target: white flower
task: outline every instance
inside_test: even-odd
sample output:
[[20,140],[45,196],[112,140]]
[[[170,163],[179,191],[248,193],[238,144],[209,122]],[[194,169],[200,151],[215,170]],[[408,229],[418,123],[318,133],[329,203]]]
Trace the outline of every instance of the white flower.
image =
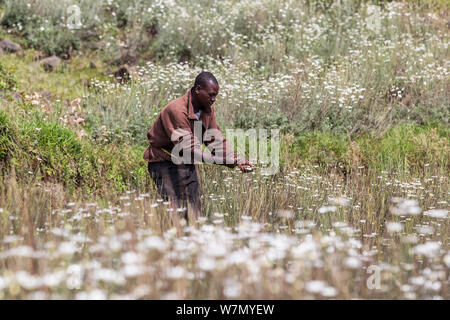
[[95,290],[88,292],[81,292],[77,293],[76,298],[78,300],[106,300],[107,298],[105,292],[99,289],[95,289]]
[[166,244],[160,237],[156,236],[150,236],[152,237],[147,237],[144,242],[147,248],[152,249],[159,250],[157,251],[163,252],[165,251],[167,246]]
[[402,223],[398,222],[390,222],[386,223],[387,232],[392,233],[397,233],[402,231],[404,227]]
[[205,253],[211,256],[217,257],[224,256],[227,252],[227,250],[226,246],[221,242],[223,241],[210,241],[205,248]]
[[322,290],[321,294],[322,296],[327,297],[333,297],[337,295],[337,290],[335,288],[331,287],[326,287]]
[[445,265],[446,263],[447,268],[450,268],[450,255],[449,253],[445,255],[444,260]]
[[309,220],[299,220],[301,221],[297,221],[295,225],[298,228],[312,228],[317,224],[313,221]]
[[233,279],[226,279],[224,283],[224,293],[227,298],[234,298],[238,297],[241,293],[242,285],[237,281]]
[[2,254],[0,254],[0,257],[5,257],[3,258],[10,257],[32,257],[34,252],[32,248],[29,246],[22,246],[24,245],[16,247],[10,249],[6,251]]
[[282,218],[289,219],[293,217],[294,213],[292,210],[277,210],[276,214],[277,214],[278,217]]
[[404,292],[409,292],[414,291],[414,287],[410,285],[406,284],[401,286],[401,290]]
[[318,280],[314,280],[312,281],[308,281],[305,285],[305,290],[312,293],[318,293],[323,291],[327,286],[325,282]]
[[241,264],[250,259],[251,255],[250,251],[248,248],[244,248],[236,251],[234,251],[229,255],[227,256],[226,261],[230,264]]
[[352,269],[357,269],[361,267],[362,266],[362,262],[358,258],[354,257],[349,257],[344,260],[344,264],[348,267]]
[[74,243],[66,241],[67,242],[63,242],[59,245],[58,250],[59,253],[65,255],[69,255],[73,254],[78,251],[78,249]]
[[419,255],[423,255],[428,257],[432,257],[438,254],[440,249],[440,243],[436,242],[426,242],[428,243],[418,245],[413,248],[413,253]]
[[167,277],[170,279],[180,279],[184,277],[186,273],[185,269],[183,267],[179,266],[174,266],[176,267],[169,268],[166,273]]
[[126,277],[135,277],[140,275],[144,273],[145,272],[145,268],[143,266],[134,264],[128,264],[124,266],[121,271],[125,276]]
[[50,287],[53,287],[58,285],[64,280],[65,276],[64,272],[63,271],[59,271],[54,273],[44,275],[42,278],[43,285]]
[[207,257],[200,257],[198,261],[198,265],[201,270],[206,271],[210,271],[215,269],[216,267],[216,262],[214,259]]
[[318,213],[322,214],[328,212],[334,212],[338,209],[337,208],[336,206],[321,206],[323,207],[319,208]]
[[403,237],[402,238],[402,242],[407,243],[413,244],[418,242],[419,240],[418,236],[416,234],[412,233],[413,234],[409,234]]
[[0,290],[4,290],[3,289],[8,287],[11,281],[10,280],[10,279],[2,277],[1,275],[0,277]]
[[350,199],[349,199],[345,197],[338,197],[334,198],[329,198],[329,202],[335,205],[344,206],[346,206],[350,204]]
[[320,252],[318,244],[316,243],[311,239],[308,239],[297,246],[296,246],[291,249],[291,253],[294,258],[305,258],[309,259],[314,260],[320,257]]
[[19,285],[26,289],[31,290],[36,289],[42,285],[42,280],[37,277],[34,276],[29,274],[28,272],[24,271],[20,270],[22,271],[18,271],[15,275],[15,279]]
[[409,279],[409,282],[414,285],[417,286],[422,286],[425,282],[425,281],[424,277],[420,276],[416,276],[418,277],[413,277]]
[[121,274],[116,271],[112,269],[97,269],[99,270],[95,270],[92,272],[92,276],[95,280],[99,281],[110,282],[116,284],[121,285],[125,284],[125,279]]
[[442,219],[446,219],[448,214],[448,210],[444,209],[435,209],[427,211],[426,211],[423,213],[430,216],[430,217]]
[[395,215],[417,215],[421,213],[421,209],[418,205],[418,204],[417,200],[411,199],[392,198],[392,202],[396,203],[396,205],[392,206],[389,210]]
[[419,234],[425,234],[423,235],[429,234],[433,234],[434,232],[434,228],[430,226],[421,226],[417,228],[419,229],[418,230]]
[[426,281],[424,284],[424,289],[434,291],[439,291],[441,288],[441,283],[438,281]]
[[136,264],[141,263],[145,260],[143,256],[140,254],[135,253],[137,252],[129,251],[131,252],[127,252],[122,255],[121,259],[124,264]]

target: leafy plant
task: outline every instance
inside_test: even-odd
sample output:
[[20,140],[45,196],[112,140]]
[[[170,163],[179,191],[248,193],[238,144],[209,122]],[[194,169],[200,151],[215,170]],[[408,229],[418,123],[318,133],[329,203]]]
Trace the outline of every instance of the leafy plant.
[[0,90],[5,90],[9,91],[17,87],[17,82],[15,77],[13,68],[9,68],[5,67],[0,61]]

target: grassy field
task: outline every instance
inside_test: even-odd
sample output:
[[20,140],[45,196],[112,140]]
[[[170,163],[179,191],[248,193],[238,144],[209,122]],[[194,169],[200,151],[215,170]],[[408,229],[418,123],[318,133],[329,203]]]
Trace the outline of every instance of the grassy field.
[[[273,1],[269,0],[177,1],[74,1],[80,9],[80,29],[66,27],[74,18],[63,1],[0,0],[0,35],[22,45],[17,53],[0,52],[0,299],[448,299],[450,261],[448,209],[449,205],[450,131],[448,3],[444,1]],[[181,235],[172,224],[171,215],[178,215],[156,193],[142,156],[147,144],[146,134],[159,111],[172,99],[185,93],[201,70],[213,71],[220,83],[220,92],[215,107],[221,128],[280,129],[280,172],[270,176],[263,175],[259,164],[249,175],[220,166],[200,165],[203,215],[195,226],[184,223]],[[51,55],[60,56],[61,64],[52,72],[45,72],[38,60]],[[124,83],[112,76],[115,70],[126,63],[132,79]]]

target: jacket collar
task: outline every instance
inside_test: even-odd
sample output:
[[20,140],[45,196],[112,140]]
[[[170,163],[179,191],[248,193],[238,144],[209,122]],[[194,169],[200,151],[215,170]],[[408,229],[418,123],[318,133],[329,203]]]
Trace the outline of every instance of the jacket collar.
[[193,120],[197,120],[197,119],[194,113],[194,109],[192,104],[191,89],[188,89],[185,96],[187,101],[188,115],[188,119]]

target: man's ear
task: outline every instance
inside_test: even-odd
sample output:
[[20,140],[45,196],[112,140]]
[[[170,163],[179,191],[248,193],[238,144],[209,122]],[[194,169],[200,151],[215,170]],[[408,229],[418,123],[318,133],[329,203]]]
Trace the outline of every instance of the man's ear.
[[194,92],[197,94],[198,94],[200,89],[201,89],[201,86],[200,85],[196,85],[194,88]]

